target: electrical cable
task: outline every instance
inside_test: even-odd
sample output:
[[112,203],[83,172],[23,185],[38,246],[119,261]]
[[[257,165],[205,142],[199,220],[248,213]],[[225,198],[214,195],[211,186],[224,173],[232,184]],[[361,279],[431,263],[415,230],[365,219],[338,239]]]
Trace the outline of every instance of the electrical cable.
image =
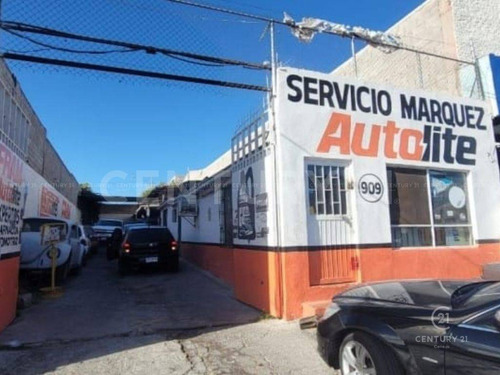
[[74,53],[89,54],[105,54],[116,53],[131,52],[135,52],[138,50],[127,48],[129,49],[111,50],[102,51],[94,50],[79,50],[71,49],[64,47],[55,46],[44,42],[39,41],[35,39],[8,29],[3,29],[7,32],[15,36],[29,41],[34,44],[44,47],[47,49],[56,50],[64,52]]
[[253,68],[264,70],[270,70],[270,67],[266,65],[210,56],[175,50],[152,46],[148,46],[137,44],[87,36],[75,34],[53,29],[23,23],[7,21],[1,21],[0,28],[7,31],[18,31],[71,39],[76,40],[94,43],[110,45],[124,47],[131,50],[141,50],[151,54],[160,53],[170,55],[174,55],[207,62],[218,64],[230,65]]
[[113,66],[95,64],[48,58],[12,53],[7,52],[0,54],[0,58],[50,65],[69,67],[73,68],[93,70],[98,71],[131,75],[145,77],[169,80],[186,82],[241,89],[264,92],[268,92],[269,88],[257,85],[226,81],[215,80],[189,76],[185,76],[149,71],[117,67]]

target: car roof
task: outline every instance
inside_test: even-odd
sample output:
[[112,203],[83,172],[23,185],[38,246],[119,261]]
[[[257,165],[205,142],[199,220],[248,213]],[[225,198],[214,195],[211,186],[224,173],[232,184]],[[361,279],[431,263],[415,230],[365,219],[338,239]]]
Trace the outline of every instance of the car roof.
[[79,224],[71,220],[66,219],[57,217],[26,217],[22,219],[25,220],[32,220],[30,219],[38,220],[42,219],[44,220],[48,220],[61,221],[66,223],[69,225],[79,225]]

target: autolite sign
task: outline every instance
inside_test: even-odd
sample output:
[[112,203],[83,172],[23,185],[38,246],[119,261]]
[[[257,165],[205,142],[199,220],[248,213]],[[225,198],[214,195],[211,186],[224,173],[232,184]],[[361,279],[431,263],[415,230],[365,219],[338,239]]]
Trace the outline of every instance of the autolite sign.
[[[321,155],[335,155],[356,156],[370,158],[381,158],[411,162],[424,162],[458,166],[475,166],[482,137],[492,137],[491,128],[491,119],[482,103],[467,99],[456,99],[440,98],[435,95],[377,87],[352,80],[300,70],[282,69],[280,73],[280,111],[294,118],[292,127],[288,121],[283,133],[296,133],[293,138],[306,144],[310,152]],[[308,120],[303,118],[309,114]]]

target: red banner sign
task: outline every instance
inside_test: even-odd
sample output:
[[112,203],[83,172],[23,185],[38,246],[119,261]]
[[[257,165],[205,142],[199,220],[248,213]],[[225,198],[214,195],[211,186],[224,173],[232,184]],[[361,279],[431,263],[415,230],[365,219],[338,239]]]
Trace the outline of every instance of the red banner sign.
[[55,217],[58,216],[59,206],[59,197],[54,193],[47,188],[46,187],[42,187],[40,203],[40,216],[44,217],[53,216]]

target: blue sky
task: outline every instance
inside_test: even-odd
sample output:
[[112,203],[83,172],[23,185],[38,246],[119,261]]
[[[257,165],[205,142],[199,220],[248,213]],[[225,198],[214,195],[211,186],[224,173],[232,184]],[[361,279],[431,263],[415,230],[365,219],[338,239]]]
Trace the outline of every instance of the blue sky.
[[[165,181],[174,173],[183,174],[188,169],[202,168],[228,149],[233,132],[244,117],[261,106],[264,98],[262,93],[230,89],[207,88],[191,84],[155,82],[145,79],[129,79],[102,73],[89,73],[42,68],[15,63],[11,65],[28,98],[47,129],[49,138],[78,181],[91,183],[95,191],[100,192],[101,183],[107,176],[110,182],[102,192],[115,195],[137,195],[145,186],[136,179],[137,173],[157,175],[143,181],[154,184]],[[284,2],[211,0],[205,2],[281,19],[284,10],[297,19],[308,16],[375,29],[385,30],[420,4],[423,0],[404,0],[310,1],[296,0]],[[264,25],[233,22],[216,14],[212,20],[191,17],[194,13],[190,11],[190,17],[182,19],[191,29],[191,34],[183,40],[182,34],[175,34],[176,48],[201,53],[214,53],[237,59],[260,62],[268,58],[268,43],[266,39],[259,40]],[[321,35],[308,45],[301,44],[285,29],[278,29],[277,52],[283,64],[322,71],[330,71],[349,56],[350,44],[345,40]],[[172,71],[178,73],[206,75],[211,78],[266,84],[266,75],[250,71],[220,71],[225,68],[188,67],[171,64]],[[159,43],[165,45],[169,39],[159,39]],[[67,14],[63,19],[72,19]]]

